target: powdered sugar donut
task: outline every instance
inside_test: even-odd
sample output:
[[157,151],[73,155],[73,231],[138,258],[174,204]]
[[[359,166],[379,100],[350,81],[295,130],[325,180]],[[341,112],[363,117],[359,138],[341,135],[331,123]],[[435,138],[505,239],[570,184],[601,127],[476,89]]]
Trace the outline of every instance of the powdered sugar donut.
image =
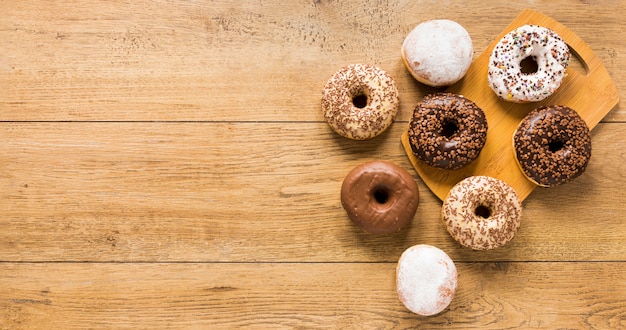
[[503,100],[520,103],[541,101],[554,93],[559,87],[566,74],[566,70],[570,57],[570,51],[567,45],[557,33],[545,27],[534,25],[524,25],[508,33],[497,43],[492,52],[489,60],[488,77],[489,85],[496,94]]
[[420,244],[411,247],[404,251],[398,262],[396,272],[396,285],[399,298],[406,308],[415,313],[424,316],[429,316],[439,313],[449,306],[456,291],[458,274],[454,263],[446,253],[438,248],[430,245]]
[[399,106],[398,92],[393,79],[384,70],[369,64],[353,64],[340,68],[327,82],[323,90],[321,104],[325,119],[334,131],[340,135],[353,140],[366,140],[379,135],[391,125],[397,113]]
[[402,57],[405,65],[414,78],[420,82],[435,87],[451,85],[460,80],[466,73],[471,63],[473,56],[473,46],[469,33],[459,23],[445,19],[424,21],[418,25],[406,36],[401,49]]

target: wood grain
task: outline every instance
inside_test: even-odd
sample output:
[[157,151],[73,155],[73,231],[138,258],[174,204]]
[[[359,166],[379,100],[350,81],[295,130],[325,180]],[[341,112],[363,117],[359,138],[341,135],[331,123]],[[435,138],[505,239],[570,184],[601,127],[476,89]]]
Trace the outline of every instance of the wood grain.
[[[457,260],[621,260],[626,253],[623,237],[626,223],[617,220],[626,212],[622,187],[626,185],[626,152],[614,142],[626,140],[626,127],[618,124],[601,124],[593,134],[594,150],[588,171],[580,178],[563,187],[538,190],[538,195],[525,203],[525,214],[519,235],[505,248],[480,254],[462,249],[448,236],[440,220],[441,204],[411,169],[398,138],[409,123],[397,122],[382,137],[363,143],[337,137],[325,123],[140,123],[27,123],[2,125],[0,166],[2,170],[0,199],[6,201],[0,205],[0,260],[47,261],[77,260],[84,261],[347,261],[393,261],[410,245],[426,242],[444,248]],[[415,176],[421,193],[421,204],[410,229],[388,237],[374,237],[362,233],[350,223],[340,204],[339,191],[344,177],[355,166],[372,159],[385,159],[398,164]]]
[[[626,43],[623,34],[624,1],[421,1],[353,0],[241,1],[221,0],[199,1],[68,1],[0,0],[0,273],[0,329],[147,328],[221,329],[244,328],[560,328],[609,329],[625,327],[626,222],[625,167],[626,112],[623,98],[592,132],[593,157],[585,175],[568,184],[554,189],[537,189],[525,200],[523,223],[515,238],[502,249],[480,253],[462,248],[451,239],[440,222],[441,203],[413,170],[399,140],[420,97],[437,90],[417,83],[404,68],[399,51],[404,36],[420,21],[445,17],[461,23],[471,33],[477,57],[524,8],[536,9],[564,24],[584,40],[605,66],[621,95],[626,88]],[[338,137],[325,123],[320,108],[321,87],[340,66],[359,62],[374,63],[391,74],[400,90],[401,107],[395,125],[374,140],[355,142]],[[348,220],[339,201],[339,188],[345,175],[354,167],[373,158],[391,161],[410,171],[419,185],[422,199],[412,226],[392,236],[372,236],[359,231]],[[450,308],[435,317],[419,318],[402,307],[394,292],[394,265],[405,248],[420,243],[436,245],[448,253],[459,267],[459,291]]]
[[624,297],[626,276],[621,263],[456,263],[459,274],[459,288],[451,305],[442,313],[433,317],[419,317],[407,311],[399,301],[395,292],[395,263],[373,264],[228,264],[50,264],[10,263],[0,264],[0,287],[12,289],[0,291],[0,329],[37,328],[45,321],[46,327],[69,329],[84,328],[86,324],[100,328],[114,324],[116,328],[327,328],[464,328],[499,329],[503,326],[525,328],[616,329],[626,327],[626,307],[620,297]]
[[[419,21],[444,17],[460,22],[472,36],[476,57],[527,7],[538,10],[567,26],[587,43],[604,64],[620,92],[626,88],[626,45],[623,41],[623,16],[626,6],[623,2],[591,1],[581,2],[561,0],[537,4],[474,0],[447,6],[431,1],[293,1],[279,5],[244,3],[229,1],[194,2],[182,1],[104,1],[43,3],[32,1],[2,1],[0,11],[6,13],[0,21],[0,73],[2,120],[94,120],[133,121],[152,120],[185,121],[227,120],[236,121],[323,121],[320,106],[321,91],[327,79],[343,65],[360,62],[376,64],[388,72],[397,81],[401,103],[398,120],[408,120],[417,101],[425,94],[434,90],[417,83],[405,69],[399,54],[403,38]],[[605,121],[626,121],[626,108],[622,100]]]

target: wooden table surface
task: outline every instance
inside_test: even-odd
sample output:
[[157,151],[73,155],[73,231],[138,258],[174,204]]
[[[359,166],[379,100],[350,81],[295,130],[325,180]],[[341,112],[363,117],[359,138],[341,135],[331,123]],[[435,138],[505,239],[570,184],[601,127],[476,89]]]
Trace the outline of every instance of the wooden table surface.
[[[524,328],[611,329],[626,328],[626,148],[626,46],[625,1],[347,1],[61,1],[8,0],[0,2],[0,329],[137,328]],[[399,50],[405,35],[420,21],[444,17],[461,23],[473,38],[475,58],[525,8],[535,9],[566,25],[588,43],[612,76],[622,99],[592,132],[593,156],[585,175],[558,188],[536,189],[524,202],[524,215],[518,235],[507,246],[491,251],[472,251],[455,244],[440,221],[441,203],[412,168],[400,142],[415,104],[426,94],[437,90],[417,83],[404,69]],[[396,121],[386,133],[372,140],[356,142],[337,136],[324,121],[320,106],[322,86],[339,67],[359,62],[376,64],[396,80],[402,104]],[[411,227],[391,236],[374,236],[361,232],[349,222],[338,197],[343,178],[353,167],[375,158],[395,162],[413,175],[420,189],[421,201]],[[451,306],[434,317],[418,317],[404,308],[395,292],[395,265],[402,251],[415,244],[432,244],[448,253],[459,270],[459,287]]]

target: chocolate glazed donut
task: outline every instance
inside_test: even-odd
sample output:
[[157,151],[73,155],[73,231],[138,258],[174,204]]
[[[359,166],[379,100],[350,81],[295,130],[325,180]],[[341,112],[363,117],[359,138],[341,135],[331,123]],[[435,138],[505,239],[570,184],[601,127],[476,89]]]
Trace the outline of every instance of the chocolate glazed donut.
[[396,232],[411,222],[415,214],[419,200],[418,187],[412,176],[403,169],[394,164],[383,161],[372,161],[356,167],[348,173],[343,182],[341,190],[341,199],[342,205],[351,221],[366,232],[377,234],[387,234]]
[[530,112],[520,123],[513,137],[514,147],[518,163],[524,175],[539,186],[550,187],[566,183],[581,175],[585,170],[591,156],[591,140],[590,131],[584,120],[580,117],[576,111],[568,107],[560,105],[553,105],[540,107]]
[[437,93],[424,97],[414,110],[408,132],[410,145],[414,155],[423,162],[433,167],[451,170],[459,169],[469,164],[478,157],[486,141],[487,133],[487,122],[483,111],[474,102],[459,95],[450,93]]

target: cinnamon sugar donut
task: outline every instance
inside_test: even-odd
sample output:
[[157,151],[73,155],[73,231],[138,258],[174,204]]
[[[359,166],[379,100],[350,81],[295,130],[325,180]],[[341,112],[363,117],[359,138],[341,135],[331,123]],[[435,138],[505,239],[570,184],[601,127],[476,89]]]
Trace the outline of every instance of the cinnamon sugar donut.
[[340,135],[353,140],[366,140],[379,135],[389,127],[395,118],[399,107],[399,97],[394,81],[384,70],[369,64],[353,64],[342,68],[328,80],[323,90],[321,103],[325,118],[332,129]]
[[341,203],[352,222],[367,232],[377,234],[388,234],[396,232],[410,223],[415,215],[419,200],[418,186],[412,176],[403,169],[392,163],[384,161],[371,161],[356,167],[348,173],[343,182],[341,189]]
[[571,108],[559,105],[543,106],[532,111],[521,121],[514,135],[513,142],[517,160],[524,175],[539,186],[550,187],[566,183],[581,175],[585,170],[591,155],[591,140],[590,131],[584,120]]
[[396,287],[399,298],[406,308],[419,315],[428,316],[438,314],[450,305],[456,291],[458,276],[455,264],[445,252],[433,246],[423,244],[413,246],[404,251],[399,260],[396,269]]
[[469,164],[478,157],[486,141],[488,128],[486,118],[483,111],[472,101],[459,95],[448,93],[436,93],[424,97],[416,107],[409,125],[408,135],[411,148],[414,155],[421,161],[433,167],[452,170],[459,169]]
[[490,56],[488,68],[488,76],[489,86],[501,99],[518,103],[533,102],[540,101],[552,95],[559,87],[565,75],[570,57],[570,51],[567,45],[557,33],[545,27],[534,25],[523,25],[506,34],[495,46]]
[[484,176],[473,176],[465,179],[456,184],[450,191],[444,201],[442,209],[442,219],[449,233],[457,242],[466,247],[476,250],[485,250],[492,249],[502,246],[514,237],[519,227],[522,213],[522,206],[517,194],[514,189],[503,181],[492,177]]

